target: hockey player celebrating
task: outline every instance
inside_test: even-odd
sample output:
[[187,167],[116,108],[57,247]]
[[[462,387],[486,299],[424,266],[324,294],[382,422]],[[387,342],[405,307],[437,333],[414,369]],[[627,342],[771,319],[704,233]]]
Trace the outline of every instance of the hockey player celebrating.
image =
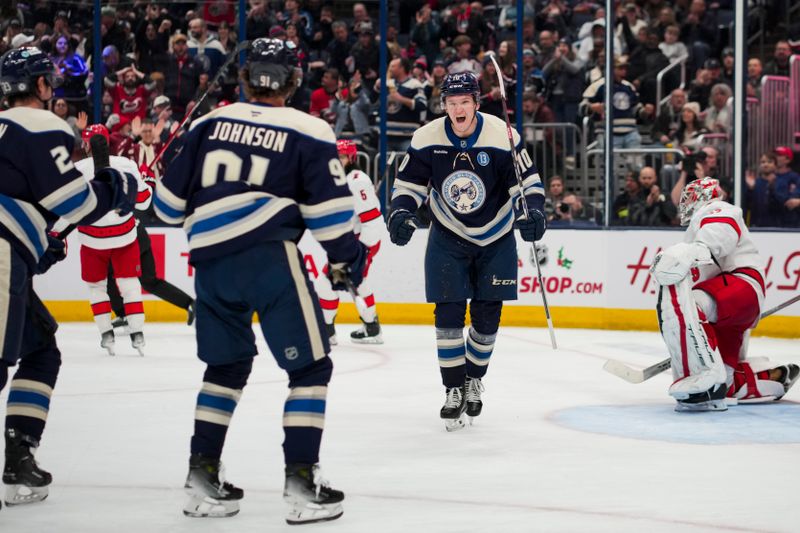
[[[388,227],[392,242],[401,246],[408,242],[417,226],[413,213],[425,200],[433,218],[425,259],[426,300],[435,303],[435,321],[439,363],[447,399],[440,413],[450,431],[464,427],[464,411],[471,418],[481,414],[482,378],[486,373],[499,325],[503,300],[517,299],[517,255],[513,229],[515,224],[525,242],[540,240],[545,231],[543,187],[537,171],[516,132],[513,138],[516,154],[510,154],[505,121],[478,111],[479,84],[473,73],[448,75],[442,83],[441,96],[446,116],[432,121],[415,132],[409,150],[400,166],[392,198]],[[463,334],[468,299],[472,326],[465,342]],[[525,190],[520,191],[513,165],[516,160]],[[522,201],[528,202],[530,216],[524,219]]]
[[183,512],[190,517],[230,516],[238,512],[243,491],[222,479],[220,459],[228,426],[257,354],[252,326],[253,313],[257,312],[266,341],[279,366],[288,373],[290,391],[283,412],[285,472],[284,499],[289,506],[288,523],[297,524],[338,518],[342,513],[343,492],[330,488],[321,477],[318,464],[328,382],[333,370],[322,312],[296,244],[307,227],[327,252],[334,290],[345,289],[345,275],[354,288],[361,283],[368,250],[353,235],[353,201],[337,154],[334,134],[326,122],[284,105],[302,81],[293,43],[261,38],[252,43],[241,77],[248,103],[236,103],[212,111],[192,124],[181,152],[156,190],[155,210],[168,223],[183,223],[189,241],[190,261],[196,271],[198,357],[208,365],[197,401],[186,489],[190,499]]
[[71,127],[45,108],[59,82],[54,65],[47,55],[36,48],[12,49],[0,58],[0,91],[11,109],[0,113],[0,281],[0,387],[2,391],[8,379],[8,368],[20,363],[10,383],[5,428],[5,462],[2,481],[7,487],[4,500],[9,505],[38,502],[47,497],[52,475],[38,467],[33,455],[40,441],[47,419],[50,400],[62,360],[54,335],[58,325],[32,289],[32,276],[46,272],[54,263],[65,258],[65,244],[46,230],[61,216],[75,224],[94,222],[111,209],[132,210],[136,188],[135,178],[112,169],[100,169],[96,179],[88,184],[70,160],[75,140]]
[[651,269],[659,288],[657,308],[661,333],[670,353],[674,381],[668,393],[677,400],[676,411],[715,411],[727,409],[726,396],[738,402],[761,402],[780,399],[789,389],[800,374],[800,367],[794,364],[771,367],[765,358],[746,358],[748,333],[758,322],[765,294],[765,288],[762,261],[744,223],[741,209],[723,201],[718,180],[707,177],[687,184],[682,192],[679,208],[680,223],[688,227],[683,242],[669,247],[656,257]]
[[[142,355],[145,342],[143,333],[144,315],[139,277],[141,273],[139,246],[137,240],[137,220],[131,212],[120,214],[112,211],[90,225],[78,226],[82,279],[88,284],[93,315],[101,335],[101,347],[107,350],[110,355],[115,355],[115,337],[111,320],[111,307],[107,286],[108,266],[113,266],[114,278],[123,300],[128,329],[133,347]],[[142,180],[137,165],[130,159],[117,156],[110,156],[110,165],[119,171],[136,176],[137,182],[136,210],[147,210],[152,200],[150,187]],[[91,154],[90,137],[101,134],[108,141],[109,133],[105,126],[93,123],[82,131],[83,147],[88,157],[75,163],[87,181],[94,177],[94,164]]]
[[[351,333],[351,340],[356,343],[382,344],[383,341],[376,311],[374,294],[366,282],[370,264],[380,248],[380,241],[385,229],[380,210],[380,204],[375,194],[372,182],[368,175],[359,169],[356,161],[357,155],[357,148],[354,142],[349,140],[338,140],[337,147],[339,158],[347,174],[347,184],[353,196],[355,212],[354,223],[356,233],[360,242],[368,248],[367,266],[364,272],[364,280],[360,286],[354,302],[363,323],[362,327]],[[315,281],[315,287],[319,295],[330,343],[337,344],[334,322],[339,307],[339,298],[336,292],[332,290],[330,281],[326,275],[319,275]],[[329,268],[327,264],[322,271],[324,272]]]

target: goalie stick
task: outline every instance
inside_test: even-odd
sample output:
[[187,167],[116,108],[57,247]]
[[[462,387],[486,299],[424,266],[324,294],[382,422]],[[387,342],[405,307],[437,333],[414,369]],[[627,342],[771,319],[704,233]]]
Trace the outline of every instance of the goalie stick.
[[[517,159],[517,153],[514,146],[512,130],[508,114],[506,90],[501,70],[493,52],[488,54],[494,66],[498,80],[501,97],[502,107],[506,125],[508,139],[510,147],[510,154],[512,157],[512,163],[520,193],[523,212],[526,219],[530,218],[527,203],[524,192],[524,187],[518,166]],[[534,257],[536,270],[549,332],[552,348],[557,350],[557,345],[555,337],[554,328],[546,296],[546,291],[537,254],[534,249],[532,256]],[[535,245],[531,243],[532,248]]]
[[[634,368],[620,361],[614,360],[608,360],[603,367],[604,370],[631,383],[637,384],[647,380],[671,368],[671,358],[668,358],[654,365],[641,369]],[[800,300],[800,293],[789,300],[761,314],[760,318],[763,319],[795,303]]]

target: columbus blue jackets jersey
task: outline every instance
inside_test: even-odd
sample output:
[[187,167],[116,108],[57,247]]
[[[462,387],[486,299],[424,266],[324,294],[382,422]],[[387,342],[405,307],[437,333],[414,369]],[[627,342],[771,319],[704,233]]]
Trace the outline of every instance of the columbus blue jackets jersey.
[[[413,136],[410,148],[400,165],[392,196],[391,208],[414,212],[424,201],[428,201],[433,223],[447,232],[474,244],[485,246],[494,242],[512,230],[516,207],[521,213],[520,192],[512,162],[505,122],[499,118],[477,112],[477,128],[470,137],[461,139],[453,132],[447,116],[435,120],[419,129]],[[519,135],[514,130],[513,137],[517,153],[516,161],[523,181],[525,197],[529,207],[543,210],[544,190],[536,168],[521,142]]]
[[34,266],[47,248],[46,230],[61,216],[73,223],[92,223],[110,210],[111,203],[110,188],[105,184],[89,185],[71,161],[75,135],[69,125],[49,111],[25,107],[16,107],[0,113],[0,214],[0,236],[9,241],[30,267]]
[[236,103],[215,110],[195,121],[185,137],[183,149],[166,171],[164,178],[156,189],[155,210],[159,217],[171,224],[182,224],[188,236],[191,262],[195,262],[241,251],[259,242],[289,240],[296,242],[307,227],[327,252],[331,262],[347,262],[355,255],[356,241],[353,232],[353,201],[346,180],[346,175],[338,158],[333,131],[325,121],[292,108],[248,103]]

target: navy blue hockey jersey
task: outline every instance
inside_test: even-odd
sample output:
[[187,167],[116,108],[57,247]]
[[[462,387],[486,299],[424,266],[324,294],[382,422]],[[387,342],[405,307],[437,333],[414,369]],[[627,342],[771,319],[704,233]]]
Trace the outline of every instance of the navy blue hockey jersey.
[[346,182],[346,175],[338,158],[333,131],[325,121],[292,108],[248,103],[237,103],[215,110],[195,121],[186,136],[183,149],[167,170],[157,189],[154,204],[159,217],[171,224],[182,224],[188,236],[191,262],[196,262],[240,251],[260,242],[285,240],[297,241],[307,227],[325,249],[332,263],[350,261],[355,254],[356,242],[353,232],[353,201]]
[[61,216],[73,223],[91,223],[109,211],[111,203],[110,188],[105,184],[90,185],[75,167],[71,158],[74,145],[74,133],[69,125],[49,111],[25,107],[16,107],[0,113],[0,214],[0,235],[10,242],[29,266],[34,266],[47,248],[46,230]]
[[[477,112],[477,128],[469,138],[460,139],[452,130],[448,116],[434,120],[414,133],[409,151],[400,165],[392,196],[391,208],[414,212],[424,201],[428,201],[433,222],[446,231],[474,244],[485,246],[497,240],[512,230],[515,213],[514,204],[519,208],[520,191],[513,167],[505,122],[499,118]],[[523,146],[519,134],[514,130],[513,137],[517,153],[516,161],[523,181],[525,198],[530,208],[543,209],[544,191],[537,169]]]

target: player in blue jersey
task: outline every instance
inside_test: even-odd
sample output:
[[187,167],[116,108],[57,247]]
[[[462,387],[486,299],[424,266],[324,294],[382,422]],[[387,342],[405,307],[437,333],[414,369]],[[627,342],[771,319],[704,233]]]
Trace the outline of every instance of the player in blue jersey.
[[110,169],[99,169],[95,180],[89,185],[70,160],[74,144],[73,128],[45,108],[60,80],[49,57],[35,47],[10,50],[0,58],[0,90],[10,109],[0,112],[0,260],[0,391],[7,384],[9,367],[20,363],[10,382],[5,425],[5,463],[2,482],[7,485],[4,501],[9,505],[38,502],[47,497],[52,476],[37,466],[33,454],[39,443],[46,423],[50,400],[62,360],[54,337],[58,325],[32,289],[32,276],[46,272],[54,263],[65,257],[65,244],[47,232],[60,216],[75,224],[93,222],[115,207],[124,212],[133,209],[136,191],[136,178]]
[[307,228],[328,253],[334,289],[341,290],[361,284],[368,251],[353,235],[353,202],[337,152],[334,133],[325,121],[284,106],[302,80],[294,45],[275,39],[256,39],[252,44],[241,77],[248,103],[236,103],[215,110],[195,121],[185,138],[183,150],[169,168],[155,193],[156,214],[169,223],[182,223],[188,235],[191,263],[196,271],[196,320],[198,357],[208,365],[197,401],[186,489],[190,499],[183,512],[189,516],[230,516],[238,512],[243,491],[220,478],[220,459],[229,422],[249,376],[256,350],[252,319],[256,312],[266,341],[279,366],[288,373],[290,390],[283,413],[285,473],[284,499],[289,505],[288,523],[294,524],[336,519],[342,514],[343,493],[331,488],[321,479],[318,465],[328,383],[332,369],[323,315],[296,244]]
[[[433,218],[425,258],[425,288],[427,301],[435,303],[435,321],[439,363],[447,400],[440,413],[449,431],[464,427],[464,412],[472,419],[481,413],[482,378],[486,372],[497,334],[503,301],[517,299],[517,257],[513,226],[517,227],[523,239],[530,242],[541,239],[545,229],[543,187],[537,171],[518,134],[513,132],[517,155],[512,159],[504,120],[478,112],[479,84],[473,73],[448,75],[442,82],[441,96],[446,115],[427,124],[414,133],[409,150],[401,164],[392,197],[388,227],[392,242],[401,246],[408,242],[416,227],[414,212],[426,201]],[[464,328],[468,299],[472,325],[464,342]],[[516,159],[525,189],[520,191],[512,163]],[[521,201],[527,202],[530,218],[524,219]]]

